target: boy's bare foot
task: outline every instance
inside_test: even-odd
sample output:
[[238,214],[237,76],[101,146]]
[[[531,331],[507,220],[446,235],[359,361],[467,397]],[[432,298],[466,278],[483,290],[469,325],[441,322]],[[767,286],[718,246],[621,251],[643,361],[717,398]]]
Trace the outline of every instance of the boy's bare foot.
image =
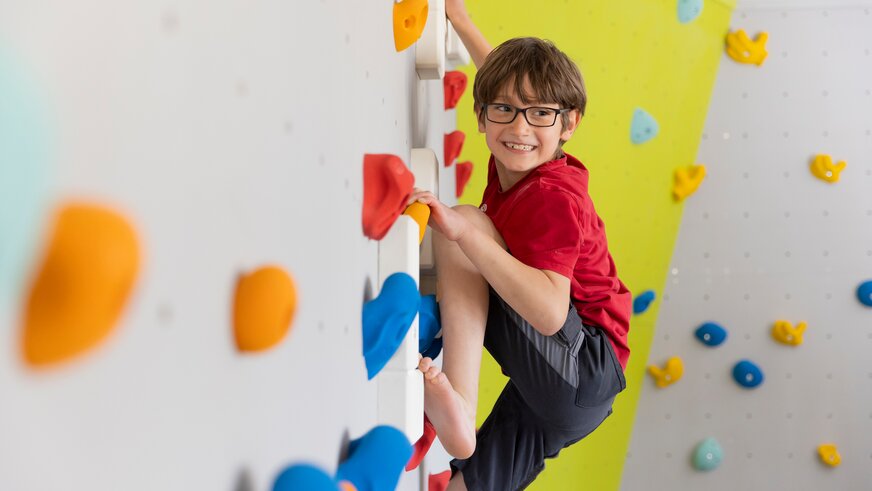
[[421,358],[418,368],[424,375],[425,405],[425,412],[432,423],[443,446],[447,452],[456,458],[463,459],[470,457],[474,451],[476,442],[475,431],[474,413],[460,394],[454,390],[449,380],[439,367],[435,366],[431,358]]

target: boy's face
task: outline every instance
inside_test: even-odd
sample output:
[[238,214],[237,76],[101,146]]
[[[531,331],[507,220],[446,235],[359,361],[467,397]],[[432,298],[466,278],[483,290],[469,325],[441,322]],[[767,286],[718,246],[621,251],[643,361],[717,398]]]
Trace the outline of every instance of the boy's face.
[[[495,123],[484,118],[479,118],[479,131],[485,134],[487,144],[495,158],[498,169],[502,167],[508,175],[518,179],[510,179],[510,185],[540,165],[554,159],[559,148],[560,140],[569,141],[580,120],[578,111],[574,110],[569,113],[569,126],[563,127],[562,116],[558,116],[554,125],[549,127],[530,126],[523,114],[517,114],[513,122],[507,124]],[[521,109],[534,106],[561,109],[556,103],[535,100],[528,104],[523,103],[515,92],[513,80],[504,86],[497,99],[488,103],[507,104]],[[523,90],[528,94],[536,94],[526,79]],[[482,108],[476,108],[477,113]]]

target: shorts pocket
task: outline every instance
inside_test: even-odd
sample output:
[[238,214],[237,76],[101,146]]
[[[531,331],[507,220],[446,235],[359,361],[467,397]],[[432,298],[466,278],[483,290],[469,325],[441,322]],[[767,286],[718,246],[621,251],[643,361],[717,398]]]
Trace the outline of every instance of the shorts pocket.
[[576,405],[585,408],[591,408],[599,406],[609,401],[627,387],[623,371],[618,362],[609,339],[600,329],[584,327],[584,342],[578,353],[579,383],[576,395]]

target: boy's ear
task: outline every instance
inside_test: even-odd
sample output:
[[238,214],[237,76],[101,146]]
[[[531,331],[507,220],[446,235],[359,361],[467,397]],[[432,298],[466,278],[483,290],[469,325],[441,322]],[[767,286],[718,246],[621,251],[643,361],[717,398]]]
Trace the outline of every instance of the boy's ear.
[[568,141],[576,130],[581,120],[581,112],[577,109],[572,109],[568,114],[568,124],[563,130],[561,134],[561,140]]
[[485,124],[482,117],[481,110],[482,110],[480,106],[475,106],[474,110],[478,124],[478,131],[481,133],[485,133],[486,129]]

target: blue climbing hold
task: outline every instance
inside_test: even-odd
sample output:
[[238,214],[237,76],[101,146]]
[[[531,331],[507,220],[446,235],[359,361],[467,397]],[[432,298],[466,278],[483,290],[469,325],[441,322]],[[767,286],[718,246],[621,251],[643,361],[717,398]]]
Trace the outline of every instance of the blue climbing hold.
[[424,357],[428,357],[432,359],[436,359],[441,351],[442,347],[441,326],[441,321],[439,308],[435,295],[421,296],[421,303],[419,311],[419,353]]
[[872,307],[872,280],[863,283],[858,287],[857,292],[857,296],[859,301],[864,305],[868,307]]
[[378,297],[366,303],[363,307],[362,319],[363,341],[363,351],[368,377],[370,381],[383,368],[400,346],[419,311],[421,299],[415,279],[405,273],[394,273],[385,280]]
[[746,388],[754,388],[760,385],[764,379],[763,373],[757,365],[748,360],[742,360],[735,365],[732,373],[735,380],[738,384]]
[[717,346],[723,343],[727,336],[727,331],[723,327],[716,323],[712,322],[707,322],[698,327],[695,332],[695,335],[698,340],[704,344],[711,347]]
[[411,457],[413,450],[411,444],[402,432],[392,426],[377,426],[361,438],[350,442],[347,459],[339,465],[336,475],[338,481],[348,481],[354,485],[358,491],[391,491],[395,489],[408,461]]
[[637,107],[634,113],[631,125],[631,139],[633,143],[638,144],[644,143],[655,137],[659,131],[659,126],[654,117],[642,109]]
[[723,459],[723,451],[718,441],[713,436],[705,439],[696,446],[693,457],[693,464],[696,469],[702,471],[710,471],[716,469],[721,463]]
[[338,491],[338,485],[335,480],[319,468],[308,464],[297,464],[284,469],[276,479],[273,485],[273,491],[297,491],[301,490],[322,491]]
[[704,3],[703,0],[678,0],[678,18],[681,23],[688,23],[696,19],[702,12]]
[[633,310],[634,314],[640,314],[645,312],[656,297],[655,291],[651,290],[646,290],[638,296],[633,300]]

